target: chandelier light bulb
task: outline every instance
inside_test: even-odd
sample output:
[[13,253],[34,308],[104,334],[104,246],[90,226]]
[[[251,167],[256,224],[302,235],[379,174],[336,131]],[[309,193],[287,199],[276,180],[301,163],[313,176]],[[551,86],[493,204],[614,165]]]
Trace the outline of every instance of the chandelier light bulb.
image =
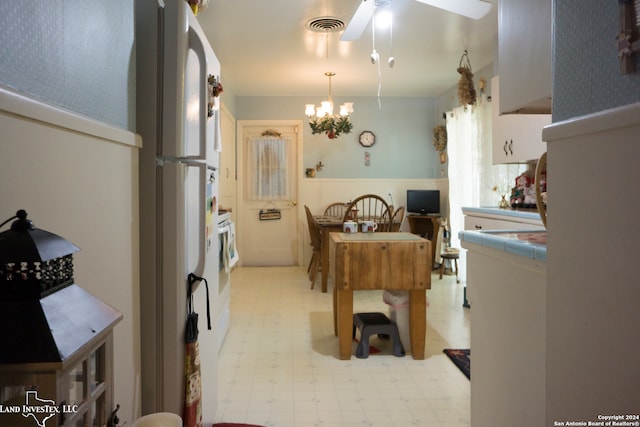
[[333,115],[333,102],[331,101],[324,101],[322,102],[321,103],[322,109],[324,113],[325,114],[329,115]]
[[346,102],[340,106],[340,115],[343,116],[349,116],[353,111],[353,103],[351,102]]
[[316,108],[314,104],[306,104],[305,109],[305,115],[308,117],[312,117],[316,112]]

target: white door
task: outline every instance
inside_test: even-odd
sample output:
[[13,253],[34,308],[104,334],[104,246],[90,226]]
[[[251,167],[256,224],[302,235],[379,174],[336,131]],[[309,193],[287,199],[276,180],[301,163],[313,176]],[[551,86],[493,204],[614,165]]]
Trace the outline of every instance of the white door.
[[222,103],[220,111],[222,142],[222,150],[220,159],[219,188],[219,206],[225,209],[232,209],[231,217],[234,222],[238,221],[236,216],[238,211],[236,198],[237,190],[236,161],[236,120],[227,109],[224,103]]
[[[300,236],[298,231],[299,219],[297,202],[298,196],[299,154],[301,150],[299,132],[302,125],[301,121],[238,121],[238,156],[239,160],[238,189],[239,211],[237,236],[242,266],[287,266],[298,265],[301,258]],[[268,166],[257,159],[262,157],[257,150],[271,154],[277,152]],[[270,178],[277,174],[279,178],[277,185]]]

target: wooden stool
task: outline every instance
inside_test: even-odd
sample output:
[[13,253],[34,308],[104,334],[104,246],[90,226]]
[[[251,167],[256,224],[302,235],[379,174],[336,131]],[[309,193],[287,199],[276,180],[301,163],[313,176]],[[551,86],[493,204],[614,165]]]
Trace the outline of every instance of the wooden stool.
[[353,316],[353,337],[355,338],[356,329],[360,329],[360,341],[356,349],[356,358],[367,358],[369,355],[369,338],[374,334],[387,335],[392,339],[393,352],[394,356],[399,357],[405,356],[405,351],[401,341],[397,327],[384,313],[355,313]]
[[458,264],[457,262],[459,258],[459,249],[451,248],[441,253],[442,263],[441,263],[439,279],[442,279],[445,267],[445,260],[452,260],[455,267],[456,283],[460,283],[458,276]]

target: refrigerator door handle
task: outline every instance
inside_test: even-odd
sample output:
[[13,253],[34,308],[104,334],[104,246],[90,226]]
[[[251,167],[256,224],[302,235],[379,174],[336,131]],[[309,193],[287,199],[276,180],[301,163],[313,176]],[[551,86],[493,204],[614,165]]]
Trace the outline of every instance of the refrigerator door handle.
[[[199,276],[203,276],[205,271],[206,254],[209,250],[213,250],[213,238],[217,238],[217,223],[214,219],[217,203],[215,200],[215,194],[212,202],[207,200],[208,191],[208,186],[215,182],[215,174],[217,168],[202,162],[186,158],[160,156],[156,158],[156,166],[161,167],[167,164],[183,164],[188,167],[195,167],[199,169],[199,193],[198,198],[199,202],[197,207],[198,211],[198,229],[199,231],[197,263],[193,273]],[[209,213],[211,217],[209,222],[208,219]],[[207,205],[208,201],[211,205]]]
[[207,170],[216,171],[219,169],[217,167],[206,164],[201,161],[190,158],[179,157],[167,156],[157,156],[155,162],[157,166],[161,167],[167,164],[179,163],[184,164],[188,166],[195,167],[206,167]]
[[198,113],[200,118],[199,123],[199,154],[195,157],[201,160],[207,159],[215,148],[216,128],[216,122],[220,119],[213,113],[217,108],[214,107],[215,102],[209,93],[209,77],[214,75],[208,69],[211,65],[205,48],[199,35],[192,27],[189,27],[189,47],[199,60],[198,79],[198,90],[200,93],[199,100]]
[[197,263],[194,272],[197,276],[203,276],[206,270],[206,255],[209,250],[213,250],[213,239],[217,239],[217,221],[214,220],[215,211],[217,203],[214,196],[212,200],[208,200],[208,187],[215,182],[215,176],[214,172],[216,168],[200,162],[185,162],[188,167],[199,167],[200,180],[200,188],[198,212],[199,224],[198,223],[199,231],[198,248]]
[[204,161],[208,157],[207,142],[208,135],[207,128],[209,118],[208,115],[208,88],[207,81],[209,73],[207,71],[207,57],[204,46],[197,33],[189,26],[189,35],[188,39],[190,48],[198,57],[200,66],[198,72],[198,89],[200,93],[199,100],[200,105],[199,112],[200,117],[199,124],[199,159]]

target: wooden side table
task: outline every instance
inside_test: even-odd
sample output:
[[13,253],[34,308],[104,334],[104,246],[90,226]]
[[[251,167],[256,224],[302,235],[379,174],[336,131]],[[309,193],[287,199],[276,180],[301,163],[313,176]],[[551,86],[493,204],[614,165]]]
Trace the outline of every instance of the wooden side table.
[[[438,235],[440,226],[438,221],[440,217],[439,216],[419,215],[408,215],[407,218],[409,222],[410,231],[412,234],[416,234],[432,242],[432,250],[436,244],[435,240]],[[431,267],[432,269],[435,262],[435,251],[431,250]]]

